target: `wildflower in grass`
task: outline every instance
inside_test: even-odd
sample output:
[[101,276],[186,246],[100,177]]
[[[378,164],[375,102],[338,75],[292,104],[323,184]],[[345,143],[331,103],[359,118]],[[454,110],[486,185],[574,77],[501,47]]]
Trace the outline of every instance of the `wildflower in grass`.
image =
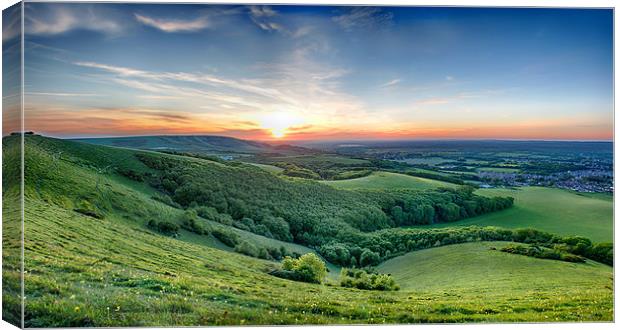
[[77,312],[75,313],[80,312],[80,308],[81,307],[77,306],[74,308],[74,312]]

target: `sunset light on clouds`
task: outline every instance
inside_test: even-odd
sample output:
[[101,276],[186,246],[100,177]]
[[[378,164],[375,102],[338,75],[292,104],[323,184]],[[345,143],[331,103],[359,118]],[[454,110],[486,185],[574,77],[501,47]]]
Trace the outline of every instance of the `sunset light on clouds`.
[[[323,7],[178,5],[64,4],[26,3],[25,111],[26,129],[57,137],[77,137],[171,134],[213,134],[260,140],[470,138],[591,140],[611,140],[613,133],[612,50],[612,12],[607,10]],[[8,31],[2,39],[15,37]]]

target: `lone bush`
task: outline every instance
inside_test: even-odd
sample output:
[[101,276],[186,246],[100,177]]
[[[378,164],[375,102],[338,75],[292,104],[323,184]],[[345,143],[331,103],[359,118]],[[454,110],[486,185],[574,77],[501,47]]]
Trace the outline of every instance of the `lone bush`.
[[325,264],[318,256],[313,253],[307,253],[296,259],[286,256],[282,263],[282,269],[274,270],[272,274],[279,277],[297,281],[312,283],[321,283],[327,273],[327,269]]

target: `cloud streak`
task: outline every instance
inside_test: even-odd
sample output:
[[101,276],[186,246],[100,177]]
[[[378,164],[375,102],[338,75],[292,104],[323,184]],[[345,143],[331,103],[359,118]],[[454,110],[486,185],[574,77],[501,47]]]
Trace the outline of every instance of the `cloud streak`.
[[358,29],[371,29],[384,28],[393,25],[393,13],[385,11],[377,7],[354,7],[350,9],[346,9],[344,14],[332,17],[332,20],[339,25],[346,31],[352,31]]
[[382,88],[385,88],[395,86],[401,83],[402,80],[400,79],[393,79],[379,86]]
[[149,26],[165,32],[171,33],[178,32],[193,32],[202,30],[211,26],[210,20],[205,16],[190,20],[167,19],[163,19],[153,18],[145,15],[137,14],[133,14],[137,21],[147,26]]

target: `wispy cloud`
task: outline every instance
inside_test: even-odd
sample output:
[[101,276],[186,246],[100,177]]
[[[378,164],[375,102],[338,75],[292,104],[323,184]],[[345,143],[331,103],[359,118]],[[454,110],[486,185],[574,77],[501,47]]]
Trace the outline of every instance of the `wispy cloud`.
[[136,13],[134,15],[137,21],[145,25],[158,29],[162,31],[171,33],[176,32],[192,32],[202,30],[211,26],[211,23],[207,16],[202,16],[191,20],[165,19],[154,18]]
[[379,86],[382,88],[385,88],[393,86],[400,84],[402,80],[400,79],[393,79]]
[[259,27],[263,30],[268,31],[275,31],[280,32],[286,34],[291,34],[289,30],[285,28],[282,24],[275,21],[275,20],[278,15],[278,13],[269,6],[249,6],[249,14],[252,21]]
[[387,27],[393,24],[393,13],[385,11],[377,7],[354,7],[350,9],[346,9],[345,13],[341,15],[332,17],[332,20],[341,26],[344,30],[351,31],[357,29],[374,29]]
[[277,15],[277,12],[270,7],[268,6],[250,6],[249,8],[250,12],[253,17],[272,17]]
[[106,7],[91,5],[69,5],[29,6],[26,3],[26,11],[25,20],[26,34],[39,35],[55,35],[64,33],[73,30],[89,30],[111,35],[119,34],[124,29],[124,25],[121,20],[116,18],[117,15]]

